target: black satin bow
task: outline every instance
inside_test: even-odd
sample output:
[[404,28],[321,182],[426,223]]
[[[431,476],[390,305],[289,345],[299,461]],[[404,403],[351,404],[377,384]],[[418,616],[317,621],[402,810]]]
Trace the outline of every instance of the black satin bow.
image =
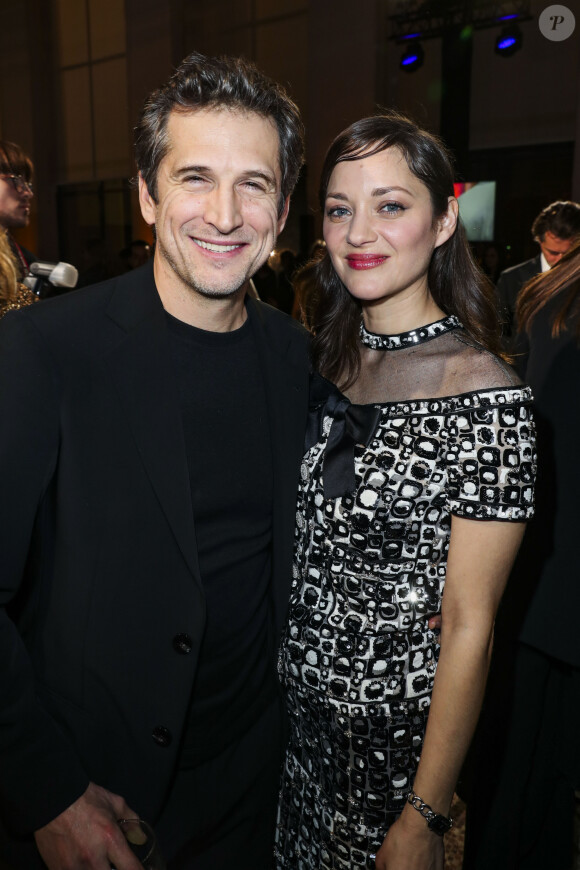
[[310,391],[310,407],[307,427],[305,449],[309,449],[323,438],[323,421],[326,416],[332,416],[333,420],[325,448],[323,464],[323,476],[324,496],[328,499],[337,498],[353,492],[356,486],[354,448],[356,444],[367,445],[375,431],[380,417],[380,409],[372,405],[353,405],[332,383],[315,373],[311,378]]

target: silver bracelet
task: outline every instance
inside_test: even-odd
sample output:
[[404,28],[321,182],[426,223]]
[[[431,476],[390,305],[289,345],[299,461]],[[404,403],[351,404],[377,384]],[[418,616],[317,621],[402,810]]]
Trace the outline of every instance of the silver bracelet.
[[453,824],[452,819],[436,812],[417,795],[412,791],[407,794],[407,802],[426,819],[429,829],[440,836],[442,836],[449,831]]

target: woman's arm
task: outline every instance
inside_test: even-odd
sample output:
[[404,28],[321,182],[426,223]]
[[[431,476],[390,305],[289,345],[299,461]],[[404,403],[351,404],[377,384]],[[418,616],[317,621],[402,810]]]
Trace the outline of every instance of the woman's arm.
[[[416,794],[436,812],[448,816],[455,785],[478,719],[484,692],[492,646],[494,621],[498,605],[525,528],[524,523],[474,521],[453,516],[442,610],[441,648],[424,743],[413,789]],[[391,828],[376,858],[376,867],[385,870],[443,870],[443,839],[428,829],[426,820],[408,804],[398,820]]]

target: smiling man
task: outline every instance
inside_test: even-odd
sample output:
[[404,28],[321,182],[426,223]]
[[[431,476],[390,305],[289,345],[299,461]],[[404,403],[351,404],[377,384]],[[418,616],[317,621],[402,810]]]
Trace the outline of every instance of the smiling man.
[[[140,199],[144,218],[156,227],[157,245],[155,261],[156,284],[166,310],[188,323],[200,325],[198,317],[223,317],[223,311],[235,311],[238,318],[246,316],[241,301],[246,291],[247,281],[267,259],[285,222],[288,211],[288,199],[281,194],[278,160],[279,141],[276,127],[272,120],[252,112],[211,107],[189,114],[175,112],[168,118],[167,131],[170,149],[161,163],[153,194],[144,176],[140,176]],[[220,330],[234,325],[229,323],[216,327]],[[216,305],[215,300],[224,300],[224,305]]]
[[297,109],[280,87],[243,61],[192,54],[146,104],[138,126],[136,146],[141,209],[157,238],[154,260],[120,278],[6,317],[0,328],[0,457],[4,508],[0,534],[2,562],[0,637],[0,803],[2,814],[0,860],[13,868],[50,868],[139,870],[115,820],[139,816],[153,824],[171,870],[263,869],[270,867],[281,747],[281,721],[275,666],[277,642],[289,595],[295,498],[306,416],[308,380],[305,332],[292,320],[246,295],[251,276],[267,258],[284,223],[302,160],[302,129]]

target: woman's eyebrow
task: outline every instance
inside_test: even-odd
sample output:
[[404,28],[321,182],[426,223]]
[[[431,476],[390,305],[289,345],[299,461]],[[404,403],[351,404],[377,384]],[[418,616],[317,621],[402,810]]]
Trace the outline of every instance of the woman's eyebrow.
[[393,192],[398,191],[406,193],[411,196],[413,195],[411,191],[401,186],[391,186],[387,187],[376,188],[372,192],[372,196],[382,196],[389,193]]
[[[382,196],[394,192],[404,192],[410,196],[414,196],[412,192],[406,188],[399,186],[390,186],[388,187],[382,187],[374,189],[371,194],[373,197]],[[337,192],[327,192],[327,198],[330,198],[342,200],[348,200],[347,195]]]

